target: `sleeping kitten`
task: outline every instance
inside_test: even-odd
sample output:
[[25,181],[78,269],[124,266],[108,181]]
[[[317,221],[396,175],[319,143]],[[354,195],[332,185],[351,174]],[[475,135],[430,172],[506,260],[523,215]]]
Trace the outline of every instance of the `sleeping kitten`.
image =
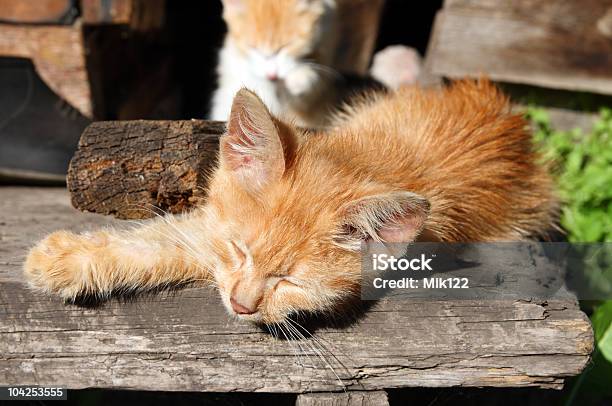
[[319,127],[327,123],[331,111],[342,97],[337,75],[331,67],[337,45],[337,28],[334,20],[336,0],[223,0],[225,20],[229,30],[223,47],[220,53],[218,70],[219,86],[214,96],[211,119],[225,121],[229,115],[233,97],[240,88],[246,85],[261,97],[273,114],[295,119],[298,125],[311,128]]
[[243,88],[234,99],[227,133],[220,140],[219,166],[210,178],[208,203],[183,217],[169,217],[129,231],[104,230],[79,235],[63,230],[50,235],[32,249],[25,264],[25,273],[32,286],[71,299],[81,294],[108,295],[115,289],[145,289],[188,281],[210,281],[217,286],[228,312],[247,320],[265,323],[281,322],[292,312],[332,313],[342,301],[359,296],[360,287],[360,242],[367,240],[390,242],[433,241],[497,241],[520,240],[540,235],[553,227],[556,206],[551,179],[537,161],[523,117],[511,113],[507,99],[489,82],[462,81],[440,91],[404,88],[393,94],[367,96],[336,122],[332,131],[304,136],[299,129],[274,117],[254,93]]

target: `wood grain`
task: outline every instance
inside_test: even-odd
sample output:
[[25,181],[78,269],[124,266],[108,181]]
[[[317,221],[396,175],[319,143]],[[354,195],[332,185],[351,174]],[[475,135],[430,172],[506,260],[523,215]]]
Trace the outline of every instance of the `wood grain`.
[[77,22],[71,26],[36,26],[5,24],[0,24],[0,56],[22,57],[31,59],[38,74],[53,91],[87,117],[92,117],[91,91],[86,70],[85,50],[83,43],[81,24]]
[[34,1],[28,0],[0,0],[0,21],[15,23],[63,23],[65,18],[75,17],[77,9],[73,9],[73,0],[38,0]]
[[446,0],[444,9],[437,16],[427,55],[427,70],[434,74],[450,77],[476,76],[486,74],[495,80],[571,90],[579,90],[612,95],[612,42],[609,34],[612,30],[612,0],[519,0],[511,2],[502,2],[491,0]]
[[102,25],[106,24],[129,25],[132,30],[139,31],[148,31],[161,28],[164,22],[166,0],[80,0],[83,23],[85,24]]
[[345,73],[351,73],[363,76],[367,74],[376,42],[381,15],[385,4],[385,0],[339,0],[337,10],[337,19],[339,23],[338,43],[334,65],[335,70]]
[[383,391],[354,391],[356,392],[338,393],[316,393],[302,394],[297,397],[296,406],[389,406],[388,395]]
[[573,300],[548,302],[392,300],[384,299],[375,303],[355,322],[341,327],[320,327],[314,333],[337,358],[327,357],[335,373],[312,350],[313,340],[299,343],[309,355],[297,357],[298,343],[275,339],[258,328],[229,318],[220,303],[217,293],[207,288],[192,288],[140,298],[126,303],[113,301],[99,308],[84,308],[64,304],[57,298],[33,293],[23,286],[20,267],[27,248],[46,233],[61,228],[80,229],[121,222],[95,215],[80,213],[70,207],[68,195],[64,190],[47,188],[7,188],[0,188],[0,324],[0,385],[30,384],[66,386],[70,388],[113,388],[178,391],[311,392],[416,387],[479,386],[560,388],[565,378],[579,373],[588,362],[593,346],[593,333],[588,320]]
[[216,160],[218,148],[218,138],[225,130],[224,123],[193,120],[187,121],[140,121],[97,122],[90,125],[82,135],[77,152],[71,161],[67,181],[74,206],[85,211],[113,215],[119,218],[151,218],[157,209],[177,213],[189,208],[203,198],[206,175]]

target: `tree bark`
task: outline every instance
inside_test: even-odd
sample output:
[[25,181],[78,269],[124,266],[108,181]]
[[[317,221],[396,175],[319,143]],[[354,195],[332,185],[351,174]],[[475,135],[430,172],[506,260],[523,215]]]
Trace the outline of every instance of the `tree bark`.
[[111,215],[122,219],[131,218],[138,219],[152,217],[155,212],[164,211],[176,213],[186,210],[205,197],[206,176],[215,163],[218,149],[218,139],[225,129],[224,123],[193,120],[187,121],[141,121],[99,122],[91,124],[83,133],[77,151],[70,164],[67,181],[73,205],[80,210]]

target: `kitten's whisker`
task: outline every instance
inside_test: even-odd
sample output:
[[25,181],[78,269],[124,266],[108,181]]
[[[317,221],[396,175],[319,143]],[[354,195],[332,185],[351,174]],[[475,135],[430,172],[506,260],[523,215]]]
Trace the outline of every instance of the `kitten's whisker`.
[[[349,372],[348,368],[344,365],[334,353],[327,346],[323,345],[326,344],[330,347],[334,347],[332,343],[322,337],[316,336],[309,332],[305,327],[295,320],[290,319],[292,323],[298,327],[303,331],[310,337],[317,342],[317,344],[334,358],[338,364],[342,366],[347,373]],[[345,354],[341,354],[348,358],[351,358]]]
[[[315,347],[315,343],[306,338],[294,325],[291,325],[292,329],[297,333],[302,340],[309,345],[314,353],[325,362],[326,362],[322,353]],[[293,319],[287,318],[287,322],[293,323]]]
[[[322,361],[324,362],[334,375],[338,381],[345,391],[346,391],[346,387],[341,379],[331,364],[323,355],[320,351],[315,351],[315,353],[318,354]],[[289,317],[287,317],[286,320],[291,323],[297,323]],[[305,339],[306,339],[297,329],[294,325],[293,328]],[[308,333],[312,338],[312,336],[313,335],[308,332]],[[336,359],[337,361],[337,359],[334,355],[334,359]],[[303,329],[304,327],[300,325]],[[312,348],[313,348],[314,351],[314,345]],[[340,364],[341,365],[344,367],[344,365]]]
[[289,339],[285,333],[284,328],[283,330],[283,325],[279,323],[278,325],[279,329],[283,335],[285,339],[286,342],[288,343],[289,347],[294,354],[298,360],[298,363],[302,366],[301,361],[295,350],[295,349]]
[[299,328],[306,333],[309,337],[313,339],[320,349],[325,352],[332,356],[335,361],[348,373],[349,371],[348,369],[332,351],[325,345],[325,343],[331,347],[332,345],[330,342],[321,337],[318,337],[309,332],[305,327],[295,320],[289,318],[290,322],[292,322],[295,326]]
[[[312,368],[316,368],[315,364],[310,357],[310,354],[306,351],[304,349],[301,344],[302,340],[299,338],[304,338],[302,337],[304,336],[300,337],[299,332],[296,331],[294,327],[290,324],[285,323],[287,330],[295,339],[295,340],[301,351],[308,359],[310,363]],[[303,342],[307,345],[309,343],[305,342]]]
[[287,324],[284,321],[284,325],[292,341],[296,343],[300,353],[301,354],[305,355],[311,365],[306,364],[303,360],[305,359],[302,356],[301,366],[304,367],[309,367],[314,368],[315,366],[310,357],[310,356],[307,351],[305,351],[299,339],[292,330],[291,325]]

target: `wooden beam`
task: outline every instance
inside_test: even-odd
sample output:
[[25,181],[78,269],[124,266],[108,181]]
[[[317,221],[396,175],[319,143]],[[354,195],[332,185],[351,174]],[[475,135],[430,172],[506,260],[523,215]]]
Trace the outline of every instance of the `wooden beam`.
[[62,303],[58,298],[34,293],[24,286],[21,270],[22,258],[34,241],[57,229],[87,229],[120,222],[96,215],[80,213],[71,208],[66,190],[47,188],[6,188],[0,188],[0,307],[0,386],[25,385],[66,386],[70,388],[112,388],[179,391],[307,392],[380,390],[384,388],[470,386],[561,388],[566,377],[579,374],[588,362],[593,346],[593,334],[589,321],[573,300],[541,302],[483,301],[384,300],[364,303],[363,313],[337,327],[323,326],[312,332],[335,358],[326,354],[327,363],[321,360],[313,349],[317,344],[310,339],[300,345],[309,354],[297,357],[298,343],[275,339],[257,327],[228,317],[216,292],[206,288],[193,288],[145,297],[125,303],[113,301],[99,308],[83,308]]
[[24,25],[0,24],[0,56],[18,57],[31,59],[39,75],[52,90],[87,117],[92,117],[91,90],[89,84],[86,66],[81,26],[78,22],[71,26],[40,26]]
[[161,28],[164,22],[165,10],[165,0],[80,0],[83,23],[93,25],[103,25],[107,24],[120,25],[129,25],[132,30],[139,31],[148,31]]
[[388,406],[389,404],[387,393],[383,391],[354,391],[356,392],[324,393],[311,393],[298,395],[296,403],[296,406]]
[[612,95],[612,0],[560,0],[544,1],[522,0],[503,2],[488,0],[448,0],[437,16],[427,55],[426,68],[430,73],[454,78],[485,74],[498,81],[529,84],[560,89],[586,91]]
[[379,22],[386,0],[338,0],[337,5],[337,19],[339,23],[339,32],[336,36],[340,39],[337,47],[334,68],[340,72],[361,75],[366,75],[368,71],[378,35]]
[[48,24],[53,23],[59,24],[64,23],[66,18],[70,20],[76,16],[76,9],[72,0],[38,0],[34,1],[22,0],[0,0],[0,21],[15,23],[35,23],[39,24],[44,23]]

